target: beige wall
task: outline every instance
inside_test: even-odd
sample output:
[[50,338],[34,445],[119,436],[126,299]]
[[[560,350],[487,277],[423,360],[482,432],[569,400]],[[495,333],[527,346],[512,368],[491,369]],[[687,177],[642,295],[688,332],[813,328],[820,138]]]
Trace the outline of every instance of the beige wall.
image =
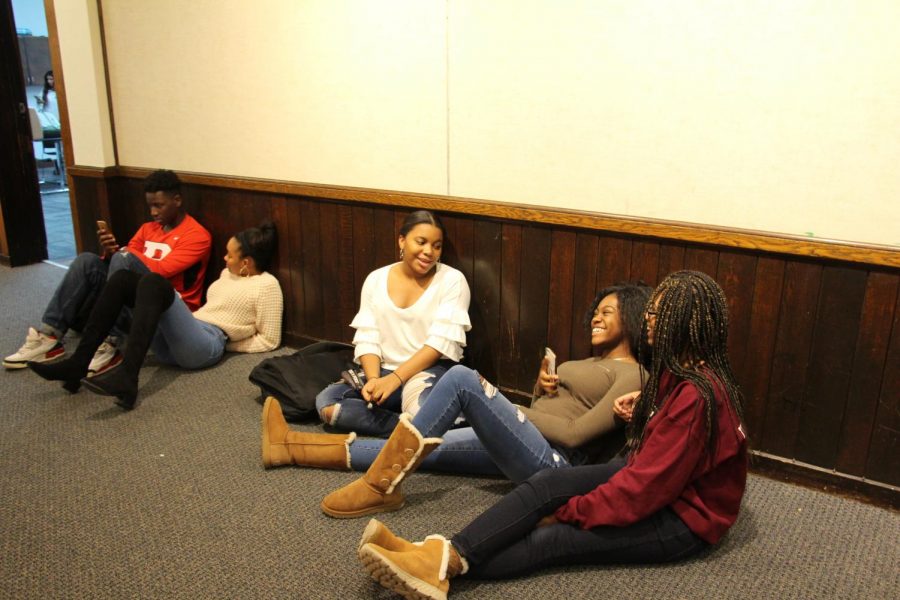
[[70,122],[75,164],[103,167],[115,164],[107,91],[103,66],[101,40],[97,4],[94,0],[56,0],[54,4],[60,50],[65,81],[66,100]]
[[[900,24],[900,4],[890,0],[777,1],[715,2],[708,0],[477,1],[192,0],[103,0],[103,8],[120,164],[127,165],[453,195],[900,246],[900,58],[895,34]],[[74,134],[90,140],[91,114],[79,111],[72,118],[86,124]],[[72,78],[61,30],[67,88]],[[86,12],[90,2],[77,2],[72,12]],[[73,17],[59,28],[81,28]],[[108,160],[102,151],[89,160]]]
[[653,0],[558,2],[473,0],[451,3],[450,84],[452,194],[805,235],[900,245],[900,46],[897,42],[900,4],[894,1],[770,1],[715,2],[706,0],[657,1]]
[[244,0],[159,0],[152,2],[104,1],[104,17],[120,160],[121,164],[256,177],[446,194],[446,118],[444,22],[444,4],[414,0],[398,2],[353,2],[274,0],[248,2]]

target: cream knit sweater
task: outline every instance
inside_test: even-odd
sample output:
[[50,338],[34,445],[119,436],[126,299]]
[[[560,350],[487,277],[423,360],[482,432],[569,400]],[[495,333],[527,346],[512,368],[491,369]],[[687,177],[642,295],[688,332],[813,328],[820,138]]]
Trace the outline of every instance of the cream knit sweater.
[[279,282],[268,272],[248,277],[240,277],[223,268],[221,275],[208,289],[206,304],[193,313],[196,318],[216,326],[223,330],[229,338],[225,348],[229,351],[249,353],[273,350],[280,345],[282,328],[283,298]]

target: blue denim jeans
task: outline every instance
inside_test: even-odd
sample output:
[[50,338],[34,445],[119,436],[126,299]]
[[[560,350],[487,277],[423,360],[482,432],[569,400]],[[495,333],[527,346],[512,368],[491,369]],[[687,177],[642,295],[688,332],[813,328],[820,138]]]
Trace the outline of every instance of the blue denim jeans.
[[[444,437],[444,441],[420,466],[424,469],[480,474],[502,474],[516,482],[523,481],[541,469],[570,467],[570,463],[566,456],[554,448],[516,406],[473,370],[459,365],[450,369],[434,386],[412,423],[424,437]],[[350,447],[352,469],[365,471],[383,444],[382,440],[356,440]],[[470,428],[450,430],[458,416],[464,416]]]
[[[70,328],[81,329],[85,323],[96,300],[103,288],[108,277],[119,270],[125,269],[140,273],[148,273],[149,270],[144,263],[130,253],[116,252],[108,263],[94,253],[82,253],[74,259],[50,300],[42,317],[41,331],[62,338]],[[123,330],[127,330],[130,319],[130,309],[125,308],[110,335],[122,335]]]
[[[469,427],[450,430],[442,435],[443,443],[427,457],[419,467],[424,470],[454,473],[462,473],[474,475],[503,475],[473,429]],[[350,445],[351,466],[354,470],[363,472],[367,470],[383,447],[385,443],[384,439],[358,438]]]
[[180,296],[176,295],[172,305],[162,314],[150,348],[159,361],[186,369],[197,369],[209,367],[217,363],[224,354],[227,336],[220,328],[195,318]]
[[605,483],[625,465],[624,460],[618,459],[602,465],[589,465],[560,470],[544,470],[531,477],[484,512],[451,539],[452,544],[469,563],[468,577],[494,579],[533,574],[536,570],[553,566],[581,564],[642,563],[669,562],[686,558],[706,548],[708,544],[694,534],[668,506],[643,520],[624,527],[602,526],[587,530],[568,524],[556,524],[535,529],[539,519],[552,513],[574,496],[585,494]]
[[[324,408],[335,405],[341,406],[330,425],[345,431],[353,431],[359,434],[382,437],[388,437],[399,422],[402,400],[402,387],[397,389],[391,396],[380,405],[369,405],[358,392],[342,381],[329,385],[316,396],[316,408],[320,415]],[[431,385],[424,388],[419,397],[419,405],[425,404],[433,389],[435,384],[447,370],[446,362],[439,362],[421,372],[431,376],[428,381]],[[381,376],[383,377],[393,372],[382,367]]]

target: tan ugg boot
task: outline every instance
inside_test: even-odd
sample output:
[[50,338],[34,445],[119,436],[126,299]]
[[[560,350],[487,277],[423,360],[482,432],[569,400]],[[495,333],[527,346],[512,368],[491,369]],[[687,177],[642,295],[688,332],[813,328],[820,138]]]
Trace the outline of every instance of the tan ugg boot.
[[449,579],[462,572],[461,558],[455,551],[448,540],[439,535],[429,536],[422,542],[414,545],[411,550],[392,551],[368,542],[360,549],[359,556],[362,563],[373,578],[384,587],[407,598],[435,600],[446,600],[449,589]]
[[398,551],[406,551],[415,549],[416,545],[394,534],[389,530],[387,526],[375,519],[370,519],[363,533],[358,546],[358,554],[360,554],[362,549],[365,544],[370,543],[387,550]]
[[352,483],[326,496],[320,505],[325,514],[337,518],[353,518],[375,513],[397,510],[404,506],[405,500],[399,485],[409,473],[413,472],[424,459],[442,442],[441,438],[424,438],[411,423],[409,415],[401,414],[400,421],[370,467],[364,475]]
[[356,439],[356,434],[324,434],[306,433],[291,431],[283,416],[279,402],[271,396],[266,399],[262,413],[262,458],[264,467],[269,468],[287,465],[299,465],[341,470],[350,470],[350,460],[349,445]]

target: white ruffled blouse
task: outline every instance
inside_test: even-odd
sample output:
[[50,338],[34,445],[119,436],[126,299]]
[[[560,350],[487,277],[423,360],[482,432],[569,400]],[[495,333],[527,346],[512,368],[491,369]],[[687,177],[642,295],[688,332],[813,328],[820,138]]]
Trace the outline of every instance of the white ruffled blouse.
[[398,308],[388,294],[388,274],[393,265],[382,267],[370,273],[363,284],[360,309],[349,326],[356,329],[353,341],[356,361],[366,353],[380,356],[383,368],[394,370],[409,359],[424,345],[432,347],[446,358],[457,362],[462,358],[466,340],[465,332],[471,329],[468,311],[471,293],[462,272],[438,262],[435,275],[428,287],[414,304],[404,309]]

